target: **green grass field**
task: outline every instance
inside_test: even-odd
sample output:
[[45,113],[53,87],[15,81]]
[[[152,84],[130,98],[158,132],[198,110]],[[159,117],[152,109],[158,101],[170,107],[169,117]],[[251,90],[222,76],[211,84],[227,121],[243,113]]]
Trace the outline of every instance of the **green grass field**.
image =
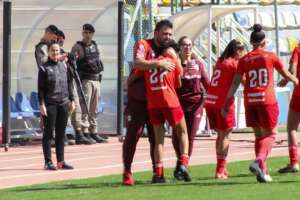
[[191,168],[193,177],[193,181],[189,183],[175,181],[172,177],[172,169],[167,170],[166,176],[168,177],[169,183],[161,185],[154,185],[149,183],[152,175],[150,172],[135,173],[136,186],[132,187],[126,187],[121,185],[121,176],[119,175],[68,181],[52,183],[27,187],[22,187],[0,190],[0,200],[41,200],[45,199],[54,200],[87,200],[91,199],[104,200],[149,200],[162,200],[166,199],[175,200],[190,200],[194,199],[217,200],[271,200],[286,200],[284,199],[295,200],[300,199],[300,174],[296,173],[297,174],[280,175],[276,172],[278,168],[286,164],[289,159],[285,158],[274,158],[269,161],[270,171],[274,181],[272,183],[264,184],[257,183],[255,177],[249,173],[248,168],[250,161],[234,162],[229,165],[229,170],[231,175],[230,179],[220,181],[213,179],[214,173],[214,165],[204,165],[196,166]]

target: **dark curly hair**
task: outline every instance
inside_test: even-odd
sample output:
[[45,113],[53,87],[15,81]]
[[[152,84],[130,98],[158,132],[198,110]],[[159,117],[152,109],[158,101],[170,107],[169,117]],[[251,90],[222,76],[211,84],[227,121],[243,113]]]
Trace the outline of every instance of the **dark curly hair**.
[[158,48],[156,54],[157,52],[157,56],[158,56],[164,53],[166,49],[167,50],[169,48],[173,48],[177,54],[179,51],[179,47],[177,43],[173,40],[172,40],[169,42],[164,44],[159,47]]

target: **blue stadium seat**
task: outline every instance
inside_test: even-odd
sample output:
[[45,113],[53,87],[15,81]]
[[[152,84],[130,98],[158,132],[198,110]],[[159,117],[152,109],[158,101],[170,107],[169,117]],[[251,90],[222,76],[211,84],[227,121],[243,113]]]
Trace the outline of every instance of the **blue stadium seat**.
[[38,93],[34,91],[32,91],[30,95],[30,102],[31,108],[32,108],[34,113],[36,116],[40,116],[40,106],[38,98]]
[[29,101],[27,97],[24,93],[18,92],[17,91],[15,98],[15,100],[16,106],[18,110],[23,117],[32,117],[34,116],[33,111],[33,109],[32,109]]
[[247,16],[243,14],[239,13],[235,13],[234,16],[235,20],[243,27],[247,27],[249,26],[247,18]]
[[19,110],[17,108],[16,103],[12,96],[10,96],[10,103],[11,115],[10,113],[11,118],[17,118],[21,117],[19,113]]

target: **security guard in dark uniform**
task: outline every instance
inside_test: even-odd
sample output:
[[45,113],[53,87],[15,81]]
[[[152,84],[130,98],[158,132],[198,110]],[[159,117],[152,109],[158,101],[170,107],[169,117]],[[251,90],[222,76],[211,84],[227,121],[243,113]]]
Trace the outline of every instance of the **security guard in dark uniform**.
[[[71,77],[67,66],[65,62],[59,61],[60,51],[59,44],[54,42],[48,45],[48,61],[41,66],[40,65],[38,76],[38,94],[40,105],[40,109],[43,120],[44,126],[42,143],[45,162],[45,169],[49,170],[64,169],[74,169],[71,165],[66,164],[64,160],[64,143],[65,131],[68,119],[70,108],[72,112],[75,108],[75,102],[74,104],[72,77]],[[55,131],[55,142],[57,162],[57,169],[53,164],[51,157],[51,140],[53,136],[54,129]]]
[[49,25],[45,30],[45,32],[42,38],[39,43],[35,46],[35,57],[38,68],[48,61],[48,47],[51,42],[57,41],[57,36],[58,28],[54,25]]
[[100,82],[102,78],[101,72],[103,71],[103,64],[100,58],[98,47],[95,41],[92,39],[95,31],[94,27],[90,24],[84,24],[82,34],[83,38],[82,41],[78,41],[73,47],[71,52],[77,56],[77,65],[79,74],[81,79],[84,92],[89,111],[89,115],[82,113],[82,116],[77,116],[77,128],[76,132],[83,132],[84,136],[88,138],[92,143],[99,142],[107,142],[105,138],[100,137],[97,133],[97,115],[99,103],[100,91]]

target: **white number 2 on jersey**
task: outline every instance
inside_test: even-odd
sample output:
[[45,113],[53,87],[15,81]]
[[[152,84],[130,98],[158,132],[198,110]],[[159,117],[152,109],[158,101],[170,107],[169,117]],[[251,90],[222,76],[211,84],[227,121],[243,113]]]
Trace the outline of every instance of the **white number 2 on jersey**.
[[256,70],[251,70],[247,73],[249,73],[250,82],[250,86],[249,84],[250,88],[251,88],[259,86],[259,87],[263,87],[267,86],[268,82],[268,72],[266,68],[261,68],[257,70],[255,69]]
[[211,80],[211,86],[215,86],[214,87],[218,85],[218,79],[219,79],[221,74],[221,70],[217,69],[218,70],[215,70]]

